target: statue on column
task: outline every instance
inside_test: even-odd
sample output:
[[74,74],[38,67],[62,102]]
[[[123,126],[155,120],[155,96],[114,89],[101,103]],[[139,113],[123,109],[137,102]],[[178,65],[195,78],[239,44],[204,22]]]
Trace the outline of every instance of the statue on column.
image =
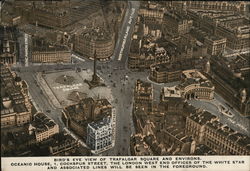
[[93,71],[92,80],[90,81],[85,79],[85,82],[89,85],[90,89],[94,88],[95,87],[101,86],[105,86],[105,84],[100,82],[102,81],[101,80],[99,76],[98,76],[96,71],[97,69],[96,70],[97,64],[97,56],[96,51],[95,49],[94,56],[94,62]]

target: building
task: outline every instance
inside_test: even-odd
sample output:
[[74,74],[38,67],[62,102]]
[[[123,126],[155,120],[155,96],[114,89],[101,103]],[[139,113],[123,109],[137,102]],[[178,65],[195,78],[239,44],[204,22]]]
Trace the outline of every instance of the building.
[[153,153],[149,146],[146,144],[144,140],[142,135],[140,134],[136,134],[132,136],[130,140],[130,151],[132,156],[148,156],[153,155]]
[[88,123],[87,130],[87,140],[86,142],[89,147],[94,151],[97,153],[106,150],[112,146],[113,137],[112,132],[112,122],[110,117],[105,117],[101,120],[94,122]]
[[194,69],[195,70],[187,70],[180,72],[182,73],[181,78],[181,82],[179,85],[172,87],[166,87],[163,89],[162,100],[163,102],[165,97],[175,96],[179,98],[180,97],[184,99],[190,99],[194,98],[197,99],[201,99],[212,100],[214,97],[214,91],[215,87],[213,85],[203,74],[198,71]]
[[50,119],[48,116],[43,113],[36,113],[33,118],[34,118],[30,125],[28,129],[29,129],[29,133],[30,135],[33,134],[35,135],[36,142],[41,142],[59,133],[59,128],[58,124],[55,123],[54,120]]
[[249,47],[250,41],[249,36],[250,34],[249,19],[245,17],[244,16],[231,11],[222,11],[200,10],[194,10],[190,9],[189,11],[188,9],[188,16],[189,16],[193,19],[194,23],[195,26],[201,29],[210,34],[222,37],[222,38],[226,38],[226,47],[227,47],[235,51],[244,51],[248,49]]
[[1,124],[1,128],[4,128],[16,126],[20,126],[30,122],[32,119],[31,108],[32,106],[30,102],[28,90],[28,86],[26,82],[21,80],[21,78],[17,76],[14,72],[11,72],[10,68],[6,67],[4,64],[0,63],[1,75]]
[[214,97],[214,91],[215,87],[213,85],[203,74],[196,70],[185,70],[187,71],[183,71],[183,77],[182,81],[176,88],[180,90],[181,92],[182,97],[186,98],[187,99],[195,98],[196,99],[201,99],[212,100]]
[[192,114],[186,119],[186,133],[192,136],[196,141],[206,145],[207,146],[215,151],[217,154],[222,155],[249,155],[250,153],[250,138],[233,130],[227,126],[219,122],[217,118],[210,113],[202,111],[200,111],[200,112]]
[[70,63],[71,61],[71,53],[70,49],[66,46],[62,45],[55,45],[51,44],[45,40],[43,39],[39,39],[39,41],[38,38],[33,40],[32,53],[31,57],[31,61],[34,63]]
[[33,3],[33,6],[31,10],[30,11],[30,15],[33,17],[30,17],[30,23],[47,27],[52,28],[58,28],[60,29],[65,27],[72,23],[70,12],[68,9],[56,5],[50,4],[46,4],[46,5],[42,3],[40,4]]
[[150,22],[156,22],[161,23],[163,19],[164,11],[165,13],[165,8],[160,5],[160,4],[156,2],[151,1],[149,2],[142,2],[140,7],[138,15],[142,16],[144,19]]
[[206,47],[207,45],[207,53],[212,56],[217,55],[224,53],[224,51],[226,47],[226,38],[224,38],[217,36],[208,36],[210,37],[205,37],[204,44]]
[[221,56],[211,58],[211,71],[212,71],[208,76],[215,86],[215,91],[219,94],[226,100],[227,100],[231,107],[235,108],[237,110],[244,116],[249,116],[250,114],[250,89],[248,85],[249,85],[249,68],[249,52],[248,54]]
[[165,2],[165,4],[169,7],[176,10],[184,10],[191,9],[202,10],[225,11],[229,11],[241,13],[246,13],[247,11],[248,3],[243,1],[233,1],[235,2],[229,1],[189,1],[171,1],[169,2]]
[[86,98],[81,100],[76,104],[65,107],[62,112],[62,119],[66,126],[66,127],[71,129],[82,138],[83,138],[84,140],[87,135],[87,129],[88,123],[102,119],[102,118],[107,116],[111,116],[112,111],[112,107],[110,103],[109,103],[107,99],[101,99],[95,100],[92,98]]
[[163,62],[162,64],[154,65],[153,64],[150,68],[150,74],[149,78],[153,81],[154,81],[158,83],[166,83],[170,82],[179,81],[181,78],[182,72],[181,68],[175,68],[175,66],[168,63],[164,64]]
[[84,28],[82,32],[79,34],[74,35],[74,51],[81,54],[86,57],[89,58],[93,59],[93,55],[96,51],[97,59],[102,61],[109,60],[113,54],[114,49],[115,45],[115,34],[111,33],[105,29],[100,27],[96,27],[94,28]]
[[178,92],[175,87],[165,87],[163,88],[162,89],[161,96],[161,100],[159,105],[162,107],[164,107],[164,111],[171,112],[183,112],[184,104],[184,100],[181,95],[179,90]]
[[188,118],[187,116],[186,123],[186,132],[187,134],[191,134],[196,142],[199,143],[204,143],[205,131],[205,124],[210,121],[212,120],[216,120],[217,118],[216,116],[212,115],[208,112],[207,111],[203,111],[199,110],[200,111],[196,111],[195,114],[192,115],[192,113]]
[[193,21],[187,17],[187,16],[180,13],[174,12],[175,11],[171,11],[164,13],[163,24],[162,22],[163,28],[163,34],[166,36],[174,37],[177,36],[189,33],[189,32],[193,25]]
[[153,87],[151,83],[146,82],[139,80],[137,80],[134,91],[134,102],[135,106],[143,109],[143,110],[151,112],[152,111],[153,99]]
[[17,48],[16,39],[15,35],[16,29],[15,27],[8,27],[4,26],[3,28],[1,25],[0,30],[1,31],[0,38],[0,62],[6,64],[12,65],[17,63]]
[[51,143],[51,146],[50,144],[49,149],[50,155],[55,156],[67,156],[76,152],[79,147],[79,142],[73,138],[73,137],[68,134],[59,133],[55,139],[55,143]]
[[[197,1],[183,1],[178,3],[183,3],[186,9],[199,9],[210,10],[227,11],[231,11],[235,12],[236,11],[242,13],[246,12],[247,10],[247,2],[241,1],[234,2],[230,1],[203,1],[205,2]],[[174,1],[173,3],[175,3]]]
[[200,59],[194,58],[190,58],[192,59],[184,59],[176,61],[165,63],[164,63],[153,65],[150,66],[150,72],[149,79],[155,82],[160,83],[166,83],[178,81],[181,81],[182,77],[182,72],[185,70],[195,69],[201,71],[205,69],[206,67],[205,63],[206,59],[204,58]]
[[[219,25],[217,28],[216,33],[217,35],[225,37],[227,40],[227,47],[228,47],[233,50],[243,51],[244,50],[249,49],[250,39],[250,26],[246,24],[244,25],[239,26],[235,28],[234,26],[228,26],[228,24],[224,25]],[[249,21],[248,22],[249,24]]]
[[139,38],[133,39],[132,39],[129,57],[128,60],[128,65],[129,69],[134,70],[142,70],[149,69],[151,65],[156,64],[165,63],[169,61],[170,59],[165,48],[161,47],[159,47],[157,43],[155,43],[152,37],[148,37],[146,36],[139,40]]

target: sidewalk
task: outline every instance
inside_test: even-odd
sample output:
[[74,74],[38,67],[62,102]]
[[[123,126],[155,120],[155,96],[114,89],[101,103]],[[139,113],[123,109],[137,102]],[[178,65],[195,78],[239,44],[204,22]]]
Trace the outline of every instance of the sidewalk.
[[53,107],[57,108],[61,108],[61,105],[58,100],[55,96],[54,94],[50,88],[47,83],[42,76],[41,72],[40,74],[39,72],[36,76],[37,80],[37,82],[43,90],[46,96],[47,96]]

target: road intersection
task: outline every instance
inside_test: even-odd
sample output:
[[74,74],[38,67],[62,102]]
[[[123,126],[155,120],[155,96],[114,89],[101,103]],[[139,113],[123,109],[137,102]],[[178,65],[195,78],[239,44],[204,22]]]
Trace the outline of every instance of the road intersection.
[[[132,118],[133,90],[137,79],[148,81],[148,72],[131,72],[126,66],[134,26],[137,18],[139,6],[139,1],[129,1],[128,6],[114,52],[114,54],[110,61],[106,62],[98,62],[98,74],[105,82],[107,86],[111,87],[115,103],[114,104],[116,124],[115,147],[101,154],[114,156],[119,155],[130,155],[129,147],[130,145],[130,137],[134,130]],[[59,124],[62,131],[65,127],[60,117],[62,109],[57,107],[53,106],[48,97],[38,84],[37,73],[47,71],[45,72],[60,70],[75,70],[76,68],[80,68],[84,70],[93,69],[93,61],[87,59],[83,59],[76,56],[72,64],[60,64],[48,65],[44,64],[38,65],[30,65],[27,67],[17,67],[12,69],[20,72],[17,73],[28,82],[31,96],[33,101],[39,110],[47,114]],[[190,103],[196,107],[201,107],[219,116],[218,112],[215,107],[213,107],[212,103],[199,101],[190,101]],[[157,102],[160,97],[161,88],[164,86],[172,86],[179,83],[164,84],[164,85],[152,83],[154,88],[154,97]],[[249,124],[247,125],[243,119],[235,112],[234,112],[237,118],[233,118],[238,122],[243,122],[244,127],[247,127],[249,134]],[[233,125],[232,119],[231,120],[225,116],[220,116],[224,124]],[[225,101],[216,94],[216,98],[220,103],[225,104]],[[51,111],[49,113],[45,111]],[[238,126],[233,128],[239,128]]]

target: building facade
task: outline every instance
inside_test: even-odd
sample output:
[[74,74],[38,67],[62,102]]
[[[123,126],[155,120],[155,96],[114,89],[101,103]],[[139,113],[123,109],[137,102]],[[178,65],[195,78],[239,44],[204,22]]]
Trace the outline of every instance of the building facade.
[[35,135],[36,142],[41,142],[59,133],[59,125],[54,122],[54,120],[50,119],[48,116],[43,113],[36,113],[34,116],[34,118],[29,127],[29,133],[30,135],[33,134]]
[[151,112],[152,111],[153,101],[153,87],[151,83],[146,82],[139,80],[137,80],[134,91],[134,101],[135,107],[142,108],[143,110]]
[[33,5],[32,11],[31,9],[30,11],[30,15],[33,17],[30,17],[30,22],[37,25],[40,25],[51,28],[63,28],[67,26],[72,23],[72,21],[69,10],[58,7],[54,5]]
[[193,137],[196,141],[204,144],[214,150],[217,154],[222,155],[249,155],[250,153],[250,138],[233,130],[227,126],[220,123],[216,117],[211,114],[207,112],[198,112],[198,113],[190,115],[191,116],[187,117],[186,124],[186,133],[193,136]]
[[166,35],[177,36],[189,33],[189,32],[193,25],[193,21],[190,19],[186,17],[185,18],[183,14],[179,14],[175,12],[167,12],[164,14],[163,23],[163,34]]
[[96,52],[97,58],[98,60],[102,61],[109,60],[113,54],[115,45],[115,34],[111,33],[106,30],[102,28],[96,27],[98,28],[89,28],[83,29],[83,32],[74,36],[74,52],[75,50],[78,54],[79,53],[88,58],[93,59],[94,52]]
[[111,118],[109,117],[105,117],[101,120],[96,122],[92,122],[88,124],[87,129],[87,140],[86,142],[91,149],[97,152],[103,151],[112,145],[113,136],[112,135],[112,125]]
[[212,100],[214,97],[214,92],[215,88],[213,84],[200,72],[196,70],[187,70],[183,72],[181,85],[180,83],[177,87],[181,92],[182,97],[189,99],[195,98],[196,99],[201,99]]
[[65,107],[63,111],[62,112],[62,121],[65,123],[66,127],[71,129],[78,135],[82,138],[86,140],[88,123],[96,121],[102,119],[102,118],[107,116],[111,116],[112,112],[112,107],[110,103],[109,103],[107,99],[101,99],[95,100],[92,98],[86,98],[81,100],[76,104]]
[[31,62],[36,63],[70,63],[71,61],[71,54],[70,50],[67,46],[59,45],[54,45],[49,43],[42,39],[43,40],[34,39],[32,45],[33,43],[31,57]]
[[170,82],[179,81],[181,78],[182,73],[181,68],[177,68],[173,67],[174,66],[169,63],[161,63],[163,64],[153,65],[150,68],[150,74],[149,78],[153,81],[159,83],[166,83]]
[[15,31],[16,33],[15,27],[9,27],[3,26],[5,27],[1,27],[0,30],[2,33],[0,36],[0,62],[6,64],[12,65],[17,63],[17,45],[15,35]]
[[21,78],[19,77],[13,72],[5,65],[1,63],[1,95],[1,128],[23,125],[30,122],[32,119],[31,108],[32,106],[30,102],[28,90],[28,86],[26,82],[21,80]]
[[222,54],[224,51],[226,47],[226,38],[224,38],[216,36],[211,36],[209,37],[205,37],[204,44],[206,47],[207,45],[207,53],[212,56]]
[[200,71],[205,70],[206,66],[205,62],[206,60],[205,58],[201,59],[193,58],[189,59],[184,59],[176,61],[164,63],[153,65],[150,66],[150,70],[149,79],[155,82],[160,83],[165,83],[177,81],[181,81],[182,77],[183,71],[193,69],[199,70]]
[[173,113],[183,112],[184,104],[184,100],[181,95],[180,93],[181,92],[175,89],[177,88],[173,87],[165,87],[163,88],[162,89],[161,96],[161,100],[159,106],[164,108],[163,110],[167,112],[175,112]]

